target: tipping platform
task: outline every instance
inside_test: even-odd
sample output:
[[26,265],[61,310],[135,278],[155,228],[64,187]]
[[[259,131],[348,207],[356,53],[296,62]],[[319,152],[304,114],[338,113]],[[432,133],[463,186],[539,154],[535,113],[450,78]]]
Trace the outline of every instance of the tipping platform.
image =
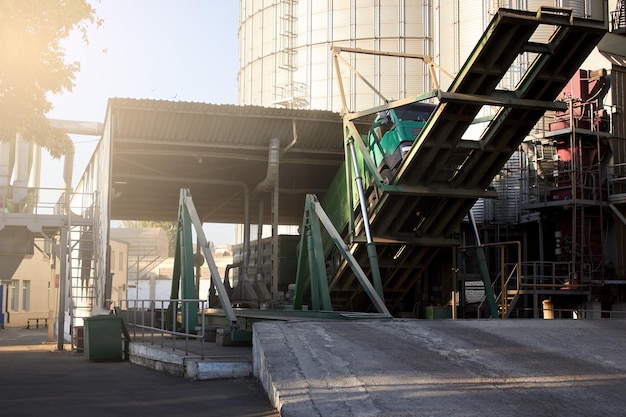
[[[415,286],[419,276],[429,265],[441,248],[454,246],[454,232],[478,198],[488,196],[487,188],[494,177],[546,111],[563,108],[566,104],[553,102],[575,72],[607,31],[605,22],[573,17],[571,10],[556,8],[541,8],[536,12],[500,9],[447,91],[435,91],[439,103],[390,184],[380,186],[375,198],[370,197],[370,226],[378,248],[379,262],[386,303],[392,308]],[[358,287],[354,276],[344,263],[331,281],[330,288],[335,309],[368,309],[369,300]],[[528,52],[534,59],[513,91],[497,90],[498,86],[517,57]],[[477,140],[464,139],[465,133],[485,106],[498,108],[497,112]],[[361,265],[368,265],[365,245],[359,245],[356,237],[353,252]],[[540,29],[552,28],[553,34],[546,43],[534,41]],[[344,120],[355,120],[360,114],[345,114]]]

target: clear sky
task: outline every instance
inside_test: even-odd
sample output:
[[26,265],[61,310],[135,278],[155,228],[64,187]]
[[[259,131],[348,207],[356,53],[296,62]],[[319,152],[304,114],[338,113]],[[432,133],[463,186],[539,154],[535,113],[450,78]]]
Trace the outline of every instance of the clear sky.
[[[89,45],[85,45],[77,32],[66,45],[67,61],[80,61],[81,71],[76,75],[74,91],[51,97],[54,108],[47,116],[52,119],[98,122],[104,122],[108,98],[128,98],[202,102],[217,104],[237,104],[237,96],[239,0],[91,0],[100,18],[104,20],[103,26],[89,30]],[[97,142],[98,137],[72,136],[76,146],[76,158],[74,172],[74,184],[80,178]],[[44,155],[44,173],[59,172],[58,183],[41,186],[59,187],[61,183],[62,162],[47,160]],[[232,243],[232,228],[219,227],[221,238],[206,236],[217,244]]]
[[108,98],[114,97],[204,102],[219,104],[237,104],[238,37],[239,1],[232,0],[103,0],[99,2],[92,0],[99,17],[104,20],[103,26],[89,30],[89,46],[83,43],[77,33],[66,46],[68,61],[80,61],[81,69],[76,78],[73,92],[53,97],[54,110],[48,114],[52,118],[103,122]]

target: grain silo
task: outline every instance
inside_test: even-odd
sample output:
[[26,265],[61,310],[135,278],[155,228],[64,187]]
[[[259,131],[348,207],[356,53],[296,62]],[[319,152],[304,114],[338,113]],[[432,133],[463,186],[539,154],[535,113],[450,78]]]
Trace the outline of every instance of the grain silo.
[[[339,111],[340,107],[330,50],[331,45],[391,52],[399,52],[431,56],[440,67],[452,74],[456,74],[478,40],[498,7],[536,11],[540,6],[572,8],[574,16],[604,18],[604,2],[587,0],[487,0],[475,1],[451,0],[339,0],[327,1],[305,0],[241,0],[239,37],[240,41],[239,104],[334,110]],[[433,85],[423,62],[417,60],[354,54],[348,54],[346,58],[366,79],[386,97],[392,99],[418,94],[432,89]],[[348,105],[351,110],[365,109],[380,104],[380,98],[353,75],[345,75],[344,83],[349,94]],[[528,65],[530,57],[520,57],[502,88],[512,89]],[[444,89],[452,80],[439,72],[439,81]],[[548,37],[552,30],[547,26],[542,32],[542,36]]]
[[[340,110],[340,100],[336,88],[330,49],[330,45],[376,50],[431,55],[431,6],[429,0],[362,0],[358,1],[340,0],[325,2],[310,0],[242,0],[240,19],[240,70],[239,74],[240,104]],[[396,58],[351,54],[346,58],[361,74],[388,98],[398,98],[432,89],[422,61]],[[347,76],[345,82],[350,94],[349,105],[351,109],[366,108],[380,104],[380,99],[363,83],[354,76]]]
[[[571,9],[574,17],[594,18],[604,21],[606,9],[603,1],[575,0],[492,0],[473,1],[451,0],[439,0],[433,2],[433,45],[434,59],[443,68],[454,74],[457,73],[483,33],[498,8],[506,8],[531,11],[535,12],[541,7],[547,8],[556,7]],[[513,89],[532,60],[530,56],[521,56],[513,66],[509,75],[506,79],[507,85],[501,85],[502,89]],[[553,31],[552,27],[545,25],[539,28],[533,40],[546,43]],[[447,86],[446,79],[442,77],[442,86]]]

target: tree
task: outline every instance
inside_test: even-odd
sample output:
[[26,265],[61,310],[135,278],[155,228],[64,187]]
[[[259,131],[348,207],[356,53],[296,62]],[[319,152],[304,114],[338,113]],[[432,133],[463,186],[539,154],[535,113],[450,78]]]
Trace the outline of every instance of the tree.
[[68,38],[72,30],[79,30],[87,43],[87,28],[93,24],[100,26],[102,22],[97,17],[95,9],[85,0],[1,0],[0,8],[0,141],[13,141],[19,132],[26,141],[32,141],[47,149],[53,157],[58,158],[74,147],[69,137],[60,129],[52,127],[46,118],[46,114],[53,108],[47,95],[72,91],[75,75],[80,69],[80,62],[67,63],[65,51],[61,45],[62,41]]

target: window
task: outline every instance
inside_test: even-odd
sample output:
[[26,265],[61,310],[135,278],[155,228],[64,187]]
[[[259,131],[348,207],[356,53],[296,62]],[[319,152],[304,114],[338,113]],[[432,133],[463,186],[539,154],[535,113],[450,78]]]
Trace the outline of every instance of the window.
[[119,270],[122,271],[124,270],[124,254],[125,253],[121,252],[119,254]]
[[9,291],[10,303],[10,310],[13,311],[17,311],[18,309],[19,295],[18,291],[19,285],[19,281],[17,280],[11,280],[10,285]]
[[115,268],[115,255],[116,255],[115,251],[111,251],[111,262],[110,269],[112,272]]
[[30,291],[31,281],[29,280],[24,280],[22,283],[22,310],[26,311],[30,311]]

